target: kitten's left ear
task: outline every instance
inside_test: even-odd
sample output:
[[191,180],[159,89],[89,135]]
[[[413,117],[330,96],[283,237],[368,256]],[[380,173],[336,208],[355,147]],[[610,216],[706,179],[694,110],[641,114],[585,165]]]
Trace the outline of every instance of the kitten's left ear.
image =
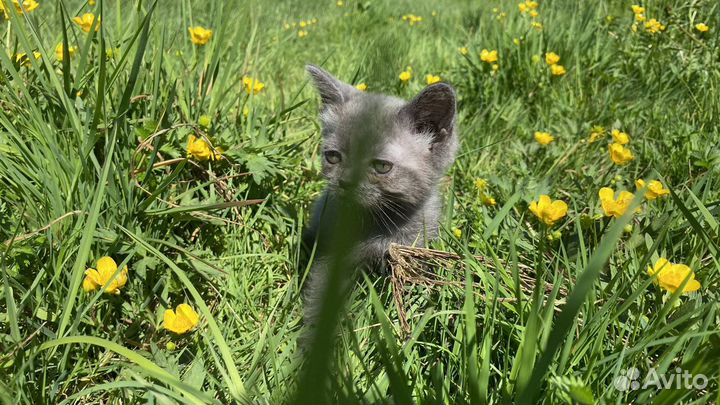
[[456,109],[456,98],[454,89],[449,85],[445,83],[438,83],[428,86],[423,90],[401,110],[401,114],[408,116],[418,132],[427,132],[432,133],[436,142],[442,142],[449,134],[453,133]]
[[329,107],[340,105],[344,103],[356,89],[353,87],[337,79],[326,71],[312,64],[306,65],[306,69],[312,77],[316,87],[321,97],[323,110]]

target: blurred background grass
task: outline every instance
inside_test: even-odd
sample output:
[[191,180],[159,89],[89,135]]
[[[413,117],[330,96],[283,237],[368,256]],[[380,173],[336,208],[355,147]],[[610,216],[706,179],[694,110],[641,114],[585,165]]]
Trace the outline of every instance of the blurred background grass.
[[[24,15],[10,12],[1,26],[5,51],[0,54],[0,231],[3,285],[0,316],[0,397],[6,403],[60,403],[287,402],[296,397],[334,403],[598,403],[718,401],[718,259],[720,68],[718,3],[710,0],[660,0],[645,4],[647,17],[661,21],[667,29],[654,35],[635,23],[630,1],[540,2],[535,19],[509,1],[162,1],[39,2],[39,7]],[[403,333],[386,278],[369,277],[351,293],[324,384],[297,386],[303,358],[296,344],[301,331],[300,287],[306,270],[301,267],[299,239],[309,205],[323,187],[319,178],[317,100],[304,71],[305,63],[318,63],[344,81],[408,99],[425,86],[425,74],[438,75],[458,89],[461,154],[447,178],[445,231],[435,247],[464,255],[464,268],[434,268],[438,274],[467,288],[407,286],[404,302],[412,331]],[[635,179],[660,179],[675,195],[648,203],[629,225],[602,217],[596,192],[604,186],[635,191]],[[704,390],[613,390],[613,381],[630,367],[671,373],[677,366],[710,377]],[[693,295],[665,294],[647,277],[645,268],[660,256],[692,266],[703,288]],[[106,254],[129,267],[129,281],[118,296],[81,290],[83,271]],[[571,208],[567,218],[551,232],[542,228],[526,209],[541,193],[564,199]],[[607,138],[588,144],[592,126],[629,132],[635,160],[621,168],[608,158]],[[201,314],[196,331],[179,336],[162,329],[163,310],[187,301]],[[201,135],[223,150],[221,161],[184,160],[190,134]],[[71,18],[88,12],[103,16],[99,32],[84,33]],[[192,45],[187,28],[198,25],[214,30],[212,39],[204,46]],[[568,73],[552,77],[544,60],[545,52],[556,52]],[[481,49],[498,50],[498,71],[479,59]],[[244,75],[266,84],[259,94],[249,94],[243,87]],[[556,140],[544,148],[533,140],[533,131],[550,131]],[[533,274],[538,288],[525,292],[519,286],[519,273]],[[59,42],[78,51],[60,63],[54,51]],[[566,306],[561,291],[585,291]],[[410,67],[414,78],[404,85],[397,76]],[[712,29],[701,34],[694,26],[702,21]],[[411,14],[423,19],[411,25],[402,17]],[[484,191],[475,187],[478,177],[488,181]]]

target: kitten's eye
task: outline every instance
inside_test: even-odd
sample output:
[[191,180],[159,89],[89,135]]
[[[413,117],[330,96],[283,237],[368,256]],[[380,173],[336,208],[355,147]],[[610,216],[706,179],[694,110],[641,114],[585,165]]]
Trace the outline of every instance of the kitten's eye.
[[373,168],[377,173],[381,174],[385,174],[389,172],[393,167],[393,163],[383,160],[374,160],[372,163]]
[[336,164],[338,163],[342,160],[341,155],[339,152],[332,150],[328,150],[330,151],[325,151],[324,154],[326,161],[331,164]]

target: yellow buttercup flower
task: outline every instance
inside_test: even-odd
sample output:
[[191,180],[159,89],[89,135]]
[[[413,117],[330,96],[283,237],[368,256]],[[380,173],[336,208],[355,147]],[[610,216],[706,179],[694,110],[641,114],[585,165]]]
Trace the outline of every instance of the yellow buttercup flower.
[[418,23],[422,22],[422,18],[423,17],[412,14],[409,14],[402,16],[402,20],[408,22],[411,26],[417,23]]
[[462,235],[462,230],[456,227],[453,227],[452,229],[452,233],[453,233],[455,237],[460,238]]
[[461,47],[457,49],[461,55],[468,55],[469,51],[467,47]]
[[553,65],[557,64],[560,60],[560,56],[557,54],[553,52],[549,52],[545,54],[545,60],[548,65]]
[[495,206],[496,204],[496,200],[492,197],[488,195],[483,193],[481,196],[481,201],[484,205],[489,206]]
[[642,22],[646,21],[646,18],[644,14],[635,14],[635,18],[634,16],[636,22]]
[[426,77],[426,81],[427,85],[429,85],[440,82],[441,80],[440,76],[429,74],[427,74]]
[[562,65],[556,64],[552,64],[554,65],[550,65],[550,70],[552,75],[557,76],[561,76],[565,74],[566,74],[566,70]]
[[656,276],[654,282],[662,288],[673,294],[678,289],[687,278],[688,280],[682,291],[684,293],[697,291],[701,288],[701,284],[695,279],[695,275],[691,268],[684,264],[677,264],[669,262],[666,258],[659,258],[656,262],[653,267],[648,267],[647,271],[650,276]]
[[88,0],[88,5],[93,6],[96,4],[96,0]]
[[170,309],[166,309],[164,313],[163,327],[168,330],[177,334],[183,334],[188,332],[197,326],[199,322],[199,316],[191,306],[183,303],[177,306],[175,310]]
[[79,26],[84,32],[89,33],[92,28],[94,22],[97,18],[97,22],[95,25],[95,31],[98,31],[101,23],[101,19],[98,15],[98,17],[91,13],[86,13],[81,16],[77,16],[73,18],[73,22]]
[[213,160],[220,160],[222,157],[222,150],[217,147],[214,151],[211,147],[204,139],[196,137],[195,135],[191,135],[188,137],[187,152],[187,156],[198,161]]
[[119,294],[119,290],[126,285],[128,278],[128,269],[126,265],[116,276],[118,267],[115,261],[109,255],[99,258],[96,264],[97,269],[89,268],[85,271],[86,278],[83,281],[83,289],[87,292],[93,291],[104,286],[104,293]]
[[535,132],[534,133],[534,138],[539,144],[544,146],[549,144],[554,141],[555,138],[549,133],[547,132],[543,132],[537,131]]
[[299,30],[297,33],[298,37],[301,38],[305,38],[308,34],[309,33],[305,30]]
[[[31,62],[26,53],[19,53],[15,54],[15,62],[24,67],[29,67],[31,66]],[[38,52],[34,51],[33,55],[36,61],[42,57],[42,54]]]
[[[56,47],[55,50],[55,54],[58,61],[62,62],[64,58],[64,47],[63,43],[59,43]],[[78,50],[77,46],[70,46],[68,49],[69,56],[72,58]]]
[[481,191],[486,189],[488,185],[488,183],[486,179],[482,178],[477,178],[474,183],[476,188]]
[[653,34],[655,34],[665,30],[666,28],[667,27],[657,20],[653,18],[646,22],[645,23],[645,29],[648,33]]
[[5,7],[4,2],[6,2],[13,5],[17,13],[22,13],[24,9],[24,11],[29,13],[36,9],[39,5],[38,1],[32,0],[23,0],[21,4],[19,0],[0,0],[0,10],[4,15],[5,19],[9,19],[8,11]]
[[628,144],[630,140],[630,138],[628,134],[624,132],[622,132],[616,129],[612,129],[611,134],[615,143],[622,145]]
[[532,18],[536,18],[540,15],[539,14],[537,11],[533,10],[532,9],[529,13],[529,14]]
[[531,23],[531,27],[538,31],[540,31],[543,29],[543,25],[540,22],[534,21]]
[[412,77],[412,76],[411,72],[406,70],[406,71],[401,72],[399,76],[400,81],[404,83],[408,82]]
[[248,95],[252,93],[252,94],[257,95],[265,88],[265,84],[261,82],[257,79],[246,76],[244,76],[242,80],[243,81],[243,85]]
[[605,128],[601,126],[593,126],[591,129],[590,137],[588,139],[588,143],[594,143],[605,135]]
[[528,9],[533,10],[538,8],[539,4],[538,2],[531,0],[527,0],[524,2]]
[[498,54],[497,50],[488,51],[487,49],[482,49],[480,56],[481,61],[489,63],[494,63],[498,61]]
[[357,89],[364,92],[365,91],[367,90],[368,86],[364,83],[360,83],[355,86],[356,90]]
[[615,192],[610,188],[604,187],[599,190],[599,193],[598,193],[605,216],[619,218],[626,212],[633,200],[635,194],[625,191],[621,191],[617,199],[614,198]]
[[649,200],[654,200],[660,197],[671,194],[669,190],[664,188],[662,183],[657,180],[651,180],[646,184],[644,180],[638,179],[635,183],[637,189],[639,190],[645,188],[645,198]]
[[641,6],[637,5],[632,5],[631,7],[634,14],[641,14],[645,13],[645,8]]
[[208,43],[211,39],[213,35],[213,31],[200,26],[193,27],[188,28],[190,36],[191,42],[196,45],[204,45]]
[[618,165],[624,165],[628,163],[634,159],[634,156],[630,150],[626,148],[622,145],[618,143],[613,143],[609,145],[609,151],[610,157],[613,162]]
[[695,29],[698,31],[703,33],[709,31],[710,27],[704,23],[699,23],[695,25]]
[[549,226],[553,226],[558,221],[567,215],[568,207],[564,201],[558,200],[553,201],[548,195],[541,195],[538,201],[532,201],[529,207],[530,211],[544,223]]
[[524,3],[519,3],[518,6],[519,11],[522,13],[524,13],[528,11],[528,8],[526,4]]

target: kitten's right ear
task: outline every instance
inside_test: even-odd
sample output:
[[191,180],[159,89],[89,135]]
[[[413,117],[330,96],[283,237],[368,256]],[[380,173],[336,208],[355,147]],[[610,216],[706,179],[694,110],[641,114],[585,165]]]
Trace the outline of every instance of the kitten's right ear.
[[323,110],[329,107],[343,104],[355,89],[351,86],[338,80],[326,71],[312,64],[306,65],[306,69],[313,79],[315,85],[321,97],[323,108]]

